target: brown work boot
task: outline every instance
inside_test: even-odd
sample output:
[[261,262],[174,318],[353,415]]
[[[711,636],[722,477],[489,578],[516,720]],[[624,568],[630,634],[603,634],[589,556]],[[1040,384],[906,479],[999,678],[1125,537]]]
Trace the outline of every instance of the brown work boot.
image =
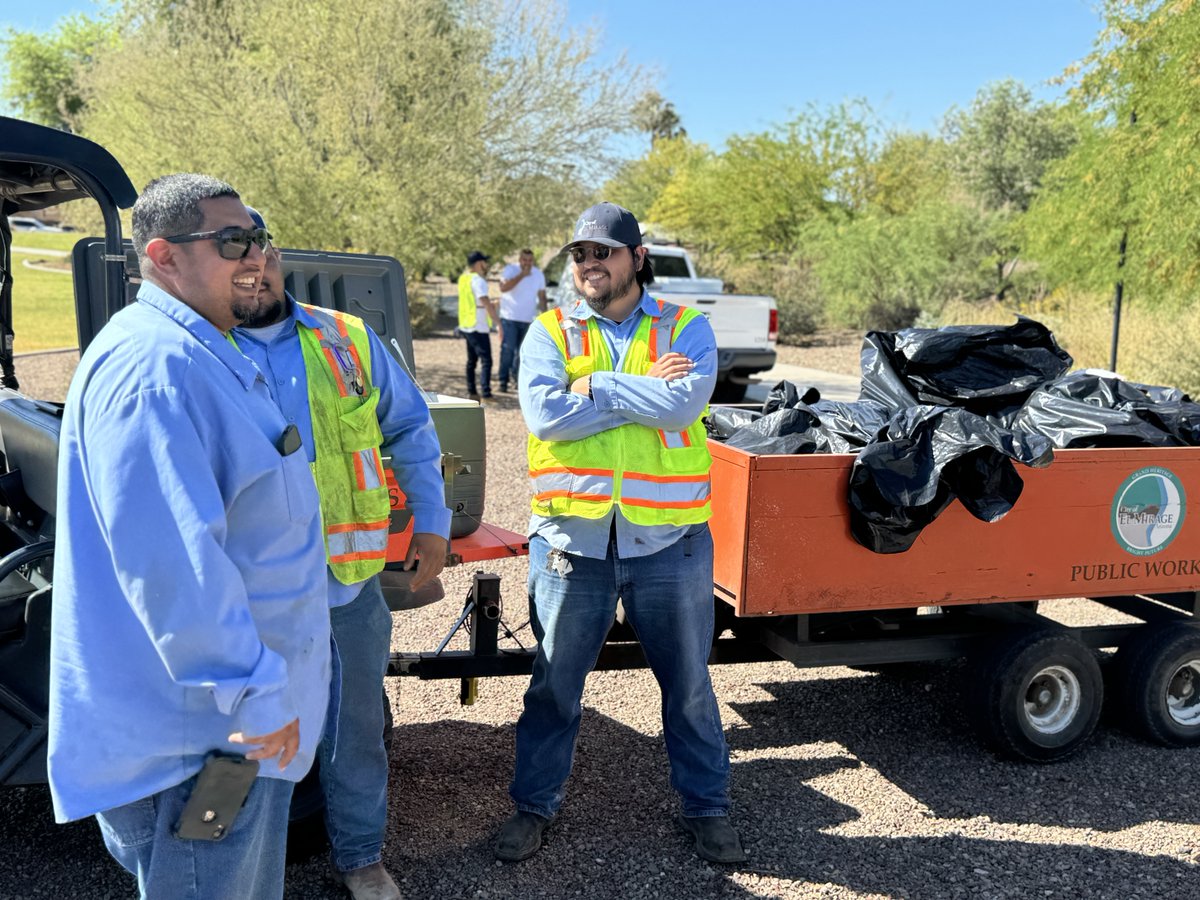
[[529,812],[517,811],[502,826],[497,836],[494,854],[497,859],[508,862],[522,861],[534,855],[541,848],[543,831],[550,825],[550,820]]
[[380,861],[373,864],[346,872],[335,871],[336,876],[344,885],[355,900],[403,900],[398,887]]
[[679,823],[695,840],[695,850],[700,857],[711,862],[728,864],[743,862],[748,859],[737,834],[727,815],[715,816],[693,817],[679,816]]

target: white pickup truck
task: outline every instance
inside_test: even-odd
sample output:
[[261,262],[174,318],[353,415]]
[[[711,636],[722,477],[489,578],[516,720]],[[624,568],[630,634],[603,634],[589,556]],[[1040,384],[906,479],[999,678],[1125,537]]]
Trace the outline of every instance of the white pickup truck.
[[[775,365],[778,322],[776,301],[769,296],[727,294],[720,279],[698,277],[687,249],[673,244],[646,242],[655,278],[649,289],[652,295],[682,306],[695,307],[708,318],[715,334],[718,350],[718,383],[713,396],[715,402],[736,402],[742,400],[754,374],[768,370]],[[544,268],[549,301],[554,305],[571,281],[569,256],[561,252]]]

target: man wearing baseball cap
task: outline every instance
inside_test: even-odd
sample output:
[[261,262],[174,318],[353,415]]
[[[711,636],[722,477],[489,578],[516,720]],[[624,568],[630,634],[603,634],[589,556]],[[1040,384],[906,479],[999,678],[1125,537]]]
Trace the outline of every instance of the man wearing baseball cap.
[[644,288],[654,277],[635,215],[612,203],[599,203],[581,214],[565,250],[571,254],[576,298],[538,317],[521,348],[519,400],[529,429],[528,465],[533,485],[529,579],[531,620],[540,645],[517,729],[515,774],[509,791],[517,810],[500,830],[494,852],[500,860],[519,861],[536,853],[562,802],[580,722],[582,691],[621,602],[662,691],[664,729],[672,782],[682,801],[681,825],[694,839],[697,853],[707,860],[732,864],[747,859],[729,819],[728,751],[707,666],[714,628],[708,449],[701,419],[715,384],[717,355],[713,331],[701,313],[650,298]]
[[467,347],[466,380],[468,398],[474,400],[481,399],[476,387],[476,369],[479,367],[483,401],[493,400],[491,381],[492,355],[490,331],[492,324],[498,320],[498,313],[495,302],[489,296],[486,278],[489,257],[478,250],[467,255],[467,267],[458,280],[458,331],[466,339]]

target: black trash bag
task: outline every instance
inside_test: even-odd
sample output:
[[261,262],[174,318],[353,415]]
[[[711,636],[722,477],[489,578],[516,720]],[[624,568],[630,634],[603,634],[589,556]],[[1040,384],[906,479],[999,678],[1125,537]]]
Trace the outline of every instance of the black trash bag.
[[826,439],[829,449],[818,452],[842,453],[855,452],[870,443],[887,424],[892,415],[891,411],[883,405],[873,400],[861,400],[850,403],[832,400],[820,400],[809,407],[820,420],[819,431]]
[[820,421],[813,412],[804,408],[778,409],[745,425],[734,433],[726,442],[728,446],[758,454],[807,454],[818,452],[819,438],[815,427]]
[[991,523],[1007,513],[1019,497],[1024,484],[1012,461],[1039,468],[1050,464],[1053,457],[1051,442],[1043,436],[1010,431],[966,410],[943,407],[923,406],[900,410],[879,435],[878,440],[861,450],[851,470],[849,494],[851,532],[858,542],[877,553],[897,553],[909,549],[923,529],[957,497],[975,517]]
[[779,381],[769,392],[762,409],[763,414],[768,414],[780,409],[797,407],[801,405],[810,406],[822,399],[819,390],[809,385],[804,389],[792,382],[786,381]]
[[1046,436],[1059,448],[1081,448],[1146,446],[1163,447],[1200,445],[1200,405],[1191,401],[1178,389],[1127,382],[1111,374],[1085,371],[1072,373],[1034,392],[1013,421],[1013,427]]
[[954,326],[937,329],[908,328],[898,332],[868,332],[860,356],[862,383],[860,398],[877,400],[894,409],[921,404],[959,407],[1006,422],[1038,387],[1060,377],[1071,366],[1072,358],[1057,343],[1048,328],[1033,320],[1021,316],[1012,326]]
[[747,409],[721,406],[710,407],[705,419],[705,424],[707,435],[712,438],[723,441],[730,437],[734,432],[763,416],[760,411]]

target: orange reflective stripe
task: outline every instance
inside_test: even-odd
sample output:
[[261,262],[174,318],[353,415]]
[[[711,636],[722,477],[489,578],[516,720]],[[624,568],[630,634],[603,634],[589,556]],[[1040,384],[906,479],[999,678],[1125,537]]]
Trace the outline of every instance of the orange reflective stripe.
[[340,534],[349,532],[383,530],[388,529],[390,522],[387,518],[378,522],[368,523],[350,523],[328,526],[325,531],[329,534]]
[[361,456],[358,452],[352,455],[352,461],[356,482],[356,486],[359,491],[365,490],[366,487],[365,478]]
[[654,501],[625,497],[620,500],[623,505],[647,508],[670,509],[680,509],[699,508],[708,504],[709,498],[706,494],[705,498],[688,501]]
[[386,547],[383,551],[376,551],[353,552],[329,556],[329,563],[338,563],[369,560],[376,559],[386,559]]

